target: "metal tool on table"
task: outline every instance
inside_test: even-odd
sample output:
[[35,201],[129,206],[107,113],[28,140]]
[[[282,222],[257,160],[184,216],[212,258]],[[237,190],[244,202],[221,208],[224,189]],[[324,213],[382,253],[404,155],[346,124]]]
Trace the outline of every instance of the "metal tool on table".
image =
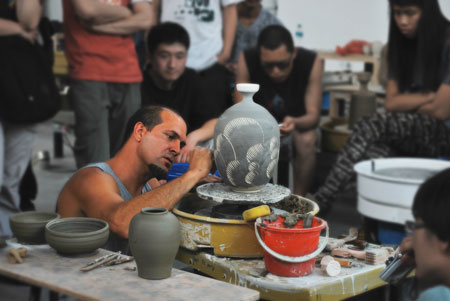
[[90,262],[79,270],[82,271],[86,272],[101,266],[108,266],[115,265],[131,261],[135,258],[131,256],[122,255],[121,252],[117,252],[119,253],[113,253],[99,257]]
[[349,234],[345,236],[346,237],[336,240],[330,240],[327,245],[326,250],[330,251],[337,248],[341,247],[348,242],[350,242],[356,240],[358,237],[359,230],[356,228],[353,227],[349,229]]

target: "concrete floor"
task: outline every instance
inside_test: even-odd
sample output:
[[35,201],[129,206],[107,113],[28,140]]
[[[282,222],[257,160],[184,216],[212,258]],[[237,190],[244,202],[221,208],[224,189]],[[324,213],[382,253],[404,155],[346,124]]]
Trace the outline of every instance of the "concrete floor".
[[[34,203],[37,210],[50,211],[54,211],[58,194],[60,190],[76,169],[73,154],[69,145],[74,144],[74,134],[70,131],[66,131],[63,152],[65,157],[59,158],[54,158],[53,132],[58,126],[51,121],[37,125],[35,142],[33,152],[33,168],[38,184],[38,193]],[[335,203],[331,213],[327,219],[330,229],[330,236],[335,237],[341,234],[347,233],[349,227],[357,227],[361,226],[361,218],[356,209],[356,197],[354,193],[350,192],[340,197]],[[0,300],[24,300],[28,299],[30,287],[16,284],[6,283],[0,279]],[[323,180],[334,159],[334,154],[319,154],[320,158],[317,172],[316,173],[316,184]],[[49,161],[38,160],[43,151],[47,151],[50,156]],[[41,295],[41,300],[48,300],[48,291],[44,289]]]

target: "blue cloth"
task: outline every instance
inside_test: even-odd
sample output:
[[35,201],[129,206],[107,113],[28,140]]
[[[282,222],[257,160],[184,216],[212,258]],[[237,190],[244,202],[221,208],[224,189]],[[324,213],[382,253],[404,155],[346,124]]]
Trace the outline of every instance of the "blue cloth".
[[442,285],[440,285],[424,290],[419,296],[418,301],[445,301],[450,300],[450,288]]
[[[112,232],[110,232],[109,238],[107,244],[102,248],[115,252],[119,251],[124,254],[131,255],[131,253],[128,242],[128,239],[125,239]],[[100,163],[89,164],[83,168],[94,167],[101,169],[104,172],[109,174],[113,177],[117,184],[122,198],[126,201],[130,201],[133,197],[126,188],[111,168],[107,163],[102,162]],[[151,190],[151,187],[147,182],[142,189],[142,194],[143,194]]]

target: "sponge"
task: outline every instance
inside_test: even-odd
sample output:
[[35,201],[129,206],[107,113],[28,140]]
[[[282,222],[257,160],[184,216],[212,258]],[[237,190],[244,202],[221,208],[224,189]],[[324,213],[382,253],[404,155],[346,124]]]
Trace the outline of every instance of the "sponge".
[[255,207],[244,211],[242,215],[243,215],[243,219],[246,221],[253,221],[257,219],[259,217],[268,215],[271,213],[270,208],[268,205],[260,205],[262,206]]

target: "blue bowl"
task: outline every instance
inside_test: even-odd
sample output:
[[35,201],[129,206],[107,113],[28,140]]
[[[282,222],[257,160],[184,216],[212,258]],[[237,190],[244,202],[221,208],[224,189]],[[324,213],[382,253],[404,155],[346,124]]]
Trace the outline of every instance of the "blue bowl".
[[[189,163],[174,163],[168,173],[168,177],[165,179],[168,181],[170,181],[177,178],[182,175],[187,171],[189,167]],[[218,170],[213,174],[215,175],[219,177],[220,177]]]

